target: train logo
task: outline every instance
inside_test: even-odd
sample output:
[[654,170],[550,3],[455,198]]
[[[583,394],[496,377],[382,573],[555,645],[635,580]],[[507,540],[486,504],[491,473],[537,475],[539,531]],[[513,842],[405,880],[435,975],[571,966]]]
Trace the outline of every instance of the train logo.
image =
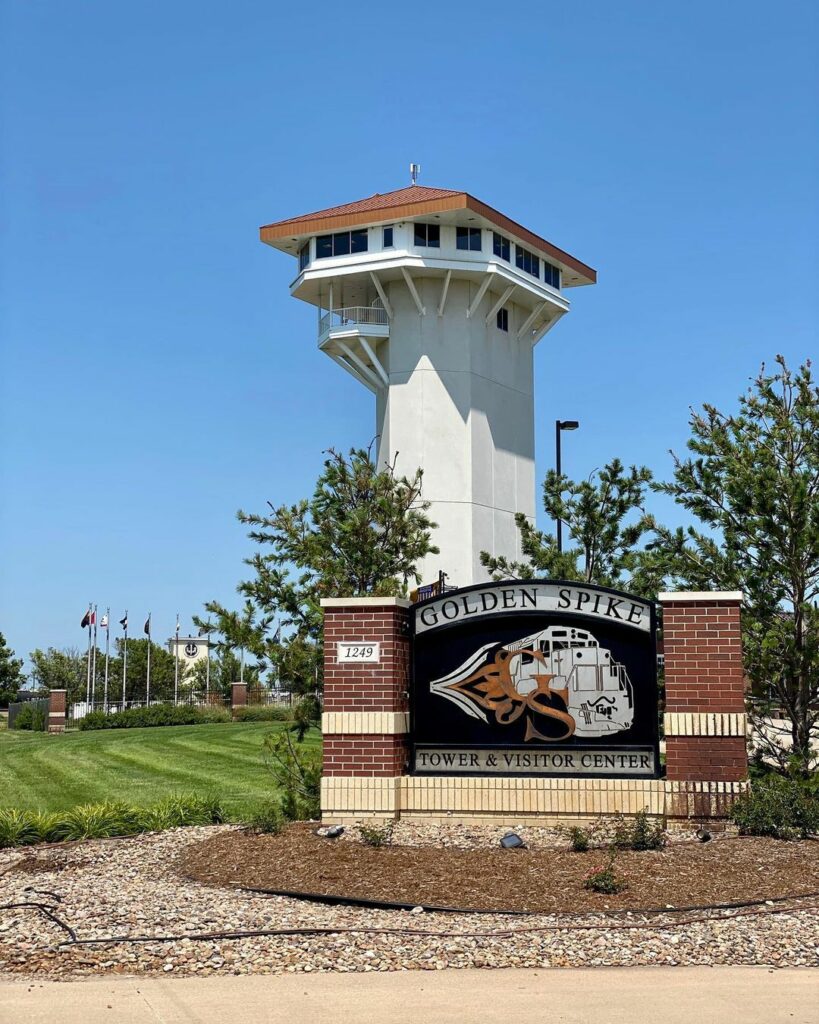
[[525,741],[556,742],[574,736],[584,738],[608,736],[631,728],[634,716],[633,688],[624,665],[615,661],[608,649],[601,648],[596,638],[586,630],[561,626],[553,626],[503,646],[496,643],[485,644],[452,673],[430,683],[431,692],[452,701],[469,716],[506,726],[526,716]]

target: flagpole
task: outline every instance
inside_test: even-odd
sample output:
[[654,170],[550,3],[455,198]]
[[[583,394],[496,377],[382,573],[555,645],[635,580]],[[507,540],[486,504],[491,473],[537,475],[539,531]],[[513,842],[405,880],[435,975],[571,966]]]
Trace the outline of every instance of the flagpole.
[[91,612],[92,604],[89,602],[88,617],[88,637],[87,660],[87,675],[86,696],[85,703],[87,712],[90,699],[91,673]]
[[209,634],[206,634],[206,703],[209,703],[210,670],[210,647]]
[[146,706],[149,706],[150,702],[150,681],[151,659],[151,648],[152,644],[151,637],[151,615],[150,611],[144,628],[148,638],[147,659],[146,694]]
[[107,714],[108,708],[108,695],[109,673],[109,658],[110,636],[110,607],[108,607],[106,613],[106,645],[105,658],[104,681],[104,707]]
[[179,660],[179,617],[177,611],[175,635],[175,668],[174,691],[174,704],[178,704]]
[[95,700],[96,680],[96,663],[97,641],[97,607],[95,604],[92,617],[93,625],[92,665],[91,676],[91,703],[92,711]]
[[122,690],[122,710],[125,710],[126,693],[127,673],[127,610],[126,610],[123,627],[124,631],[123,669]]

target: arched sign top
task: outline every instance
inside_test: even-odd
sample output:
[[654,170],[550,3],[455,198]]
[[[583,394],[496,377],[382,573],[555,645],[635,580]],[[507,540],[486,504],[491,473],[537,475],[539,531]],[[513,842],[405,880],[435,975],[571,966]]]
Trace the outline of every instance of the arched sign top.
[[519,613],[560,613],[562,618],[589,617],[649,634],[653,631],[653,607],[651,602],[637,596],[595,585],[576,582],[527,580],[523,581],[504,581],[479,585],[427,600],[415,606],[415,634],[419,635],[451,625],[482,620]]

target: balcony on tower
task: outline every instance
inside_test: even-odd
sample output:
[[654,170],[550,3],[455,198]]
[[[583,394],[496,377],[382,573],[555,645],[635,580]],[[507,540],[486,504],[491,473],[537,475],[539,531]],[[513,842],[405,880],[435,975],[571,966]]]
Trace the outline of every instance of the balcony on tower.
[[390,385],[386,370],[377,355],[378,343],[389,338],[390,328],[388,315],[383,305],[378,303],[368,306],[350,306],[327,311],[319,318],[318,347],[371,391]]

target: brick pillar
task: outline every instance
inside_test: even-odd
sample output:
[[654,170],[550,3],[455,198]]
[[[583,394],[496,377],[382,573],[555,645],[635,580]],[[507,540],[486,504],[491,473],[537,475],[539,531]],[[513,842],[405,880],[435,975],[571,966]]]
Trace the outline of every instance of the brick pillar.
[[742,787],[737,784],[747,778],[746,721],[740,609],[742,594],[738,592],[679,592],[658,595],[663,610],[666,704],[665,714],[666,776],[669,786],[669,813],[673,816],[695,817],[722,816]]
[[[324,599],[324,660],[322,813],[325,820],[348,820],[365,817],[395,817],[399,809],[399,778],[405,773],[409,754],[407,739],[409,724],[408,692],[410,676],[409,601],[398,598],[362,598]],[[378,661],[339,661],[339,643],[379,644]]]
[[50,690],[49,697],[48,722],[47,727],[49,733],[61,733],[65,732],[66,721],[67,693],[65,689]]
[[231,703],[232,709],[247,706],[247,694],[248,684],[240,682],[234,682],[232,685]]

